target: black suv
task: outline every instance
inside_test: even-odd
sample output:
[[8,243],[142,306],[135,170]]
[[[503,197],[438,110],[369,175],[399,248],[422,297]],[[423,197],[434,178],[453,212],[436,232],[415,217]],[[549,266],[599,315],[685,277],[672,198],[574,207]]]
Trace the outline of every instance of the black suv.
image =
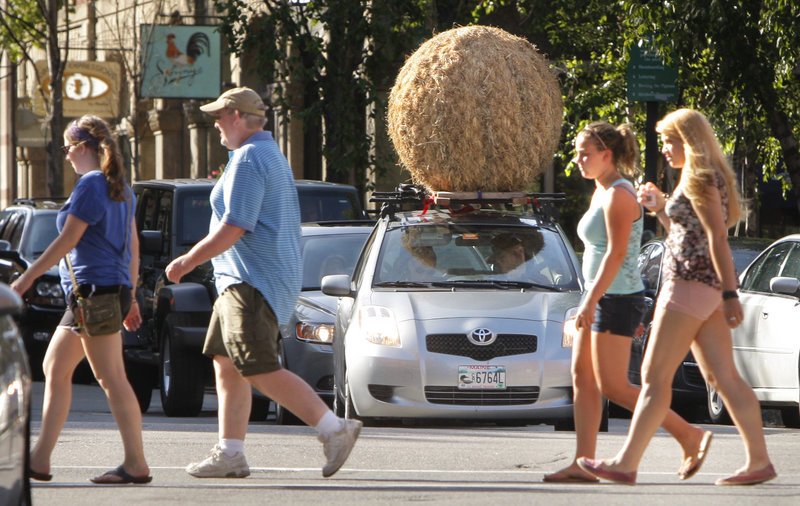
[[[45,250],[57,236],[56,216],[65,199],[36,198],[32,199],[18,199],[0,213],[0,281],[10,283],[30,266]],[[34,378],[42,379],[42,360],[50,338],[64,312],[66,304],[58,273],[58,267],[54,266],[38,279],[24,296],[24,307],[18,321],[29,357]]]
[[[209,196],[216,179],[173,179],[135,182],[132,188],[137,197],[136,220],[140,238],[140,273],[137,294],[143,318],[142,328],[135,332],[125,332],[124,351],[127,373],[143,411],[148,410],[153,389],[160,386],[161,400],[164,411],[168,416],[195,416],[201,411],[205,386],[213,382],[211,362],[201,351],[216,294],[211,263],[202,264],[176,284],[169,283],[163,271],[170,261],[186,252],[208,233],[211,212]],[[367,217],[353,186],[297,179],[296,183],[303,221],[329,222],[348,221]],[[262,412],[255,417],[266,417],[267,402],[253,408]]]

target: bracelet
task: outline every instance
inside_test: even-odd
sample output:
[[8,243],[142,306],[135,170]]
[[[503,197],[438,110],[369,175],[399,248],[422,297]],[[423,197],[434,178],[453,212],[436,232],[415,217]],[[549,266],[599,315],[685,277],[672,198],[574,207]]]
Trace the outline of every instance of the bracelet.
[[736,290],[726,290],[722,292],[722,299],[725,300],[733,299],[738,298],[738,294]]
[[663,214],[665,214],[665,208],[663,208],[657,212],[649,212],[647,213],[648,215],[653,217],[657,217]]

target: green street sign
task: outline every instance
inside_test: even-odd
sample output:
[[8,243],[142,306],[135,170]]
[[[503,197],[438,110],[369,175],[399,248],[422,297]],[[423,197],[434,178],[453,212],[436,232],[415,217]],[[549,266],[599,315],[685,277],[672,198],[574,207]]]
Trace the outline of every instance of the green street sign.
[[629,51],[630,58],[627,69],[627,96],[630,101],[638,101],[673,102],[678,100],[678,89],[677,82],[678,72],[677,68],[665,65],[660,55],[646,47],[634,46]]

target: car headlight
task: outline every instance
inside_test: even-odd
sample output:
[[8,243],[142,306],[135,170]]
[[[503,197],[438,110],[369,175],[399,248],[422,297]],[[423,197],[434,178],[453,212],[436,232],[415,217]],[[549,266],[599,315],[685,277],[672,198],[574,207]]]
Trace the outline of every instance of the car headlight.
[[400,347],[401,343],[396,321],[392,311],[389,308],[380,306],[365,306],[359,309],[358,316],[358,320],[362,335],[366,340],[375,344],[387,346]]
[[297,339],[304,341],[326,344],[331,344],[334,336],[334,325],[330,324],[313,323],[305,322],[298,322],[296,325],[296,335]]
[[562,335],[562,348],[571,348],[575,339],[577,336],[578,330],[576,326],[576,316],[578,308],[574,307],[569,309],[565,314]]
[[56,306],[64,306],[65,302],[63,289],[58,281],[46,279],[40,279],[35,284],[33,292],[34,296],[31,301],[33,304]]

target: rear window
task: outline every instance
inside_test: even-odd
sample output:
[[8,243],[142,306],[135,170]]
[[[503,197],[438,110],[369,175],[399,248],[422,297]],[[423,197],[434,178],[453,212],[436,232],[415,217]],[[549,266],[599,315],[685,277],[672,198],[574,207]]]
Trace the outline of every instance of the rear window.
[[307,189],[298,185],[298,196],[302,222],[313,222],[359,220],[364,218],[357,194],[350,189],[332,188],[319,188]]

